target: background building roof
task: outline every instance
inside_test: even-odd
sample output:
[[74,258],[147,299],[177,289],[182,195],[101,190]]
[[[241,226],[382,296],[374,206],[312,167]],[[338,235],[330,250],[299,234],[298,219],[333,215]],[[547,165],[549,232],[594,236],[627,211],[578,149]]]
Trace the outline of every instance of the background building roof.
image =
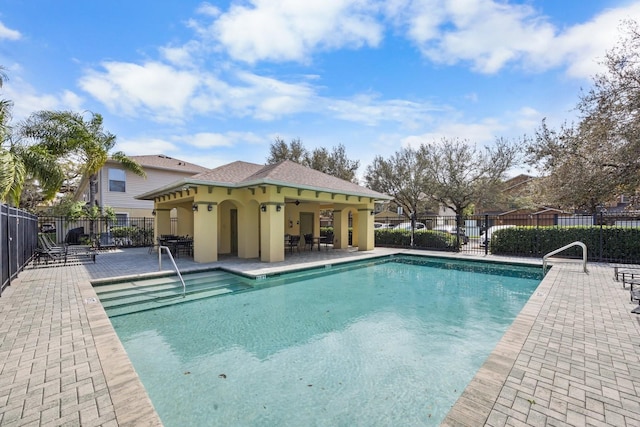
[[157,154],[154,155],[127,156],[131,159],[135,161],[144,168],[150,168],[161,169],[184,172],[190,172],[194,174],[200,173],[209,169],[205,167],[191,163],[162,154]]

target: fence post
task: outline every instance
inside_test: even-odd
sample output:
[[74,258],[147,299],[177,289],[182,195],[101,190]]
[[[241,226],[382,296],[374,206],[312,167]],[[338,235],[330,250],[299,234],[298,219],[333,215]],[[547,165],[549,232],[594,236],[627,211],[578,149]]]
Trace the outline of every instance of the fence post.
[[484,230],[485,238],[485,242],[484,249],[485,255],[488,255],[488,252],[489,242],[487,238],[488,237],[487,234],[489,227],[489,215],[487,214],[485,214],[484,224],[485,232]]
[[600,238],[599,247],[600,245],[599,252],[599,262],[602,262],[603,258],[603,224],[604,220],[603,216],[603,212],[601,210],[600,215]]
[[[1,266],[0,297],[5,286],[9,286],[11,282],[9,249],[8,228],[9,230],[8,209],[8,205],[0,204],[0,268]],[[9,273],[5,275],[5,269]],[[4,214],[6,209],[6,215]]]
[[461,215],[456,215],[456,252],[460,252],[461,250],[460,234],[461,226]]

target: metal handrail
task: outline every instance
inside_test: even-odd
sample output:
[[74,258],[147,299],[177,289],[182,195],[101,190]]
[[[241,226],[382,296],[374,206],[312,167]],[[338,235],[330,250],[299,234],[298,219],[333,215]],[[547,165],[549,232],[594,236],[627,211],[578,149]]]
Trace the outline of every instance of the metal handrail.
[[170,251],[169,247],[165,246],[160,246],[159,245],[158,250],[159,270],[162,270],[162,250],[165,249],[170,259],[183,286],[183,299],[186,295],[186,286],[184,281],[180,272]]
[[574,246],[580,246],[583,251],[583,269],[584,273],[587,273],[587,248],[585,244],[579,241],[571,243],[549,253],[543,256],[543,274],[546,274],[546,264],[547,258]]

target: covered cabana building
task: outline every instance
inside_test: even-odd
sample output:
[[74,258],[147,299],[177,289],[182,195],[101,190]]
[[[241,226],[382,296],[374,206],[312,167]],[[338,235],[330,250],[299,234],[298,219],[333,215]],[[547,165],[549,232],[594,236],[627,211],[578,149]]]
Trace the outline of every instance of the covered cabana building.
[[306,167],[291,161],[284,161],[270,165],[262,165],[239,161],[232,163],[183,179],[136,197],[138,199],[154,201],[155,221],[155,237],[171,233],[171,211],[175,208],[177,219],[177,234],[193,236],[193,254],[195,262],[217,262],[219,254],[231,254],[245,259],[259,258],[264,262],[283,262],[285,255],[285,235],[300,235],[310,234],[320,237],[320,211],[332,210],[334,232],[333,247],[337,249],[348,247],[349,216],[352,222],[352,246],[361,251],[374,249],[374,206],[376,200],[391,200],[389,196]]

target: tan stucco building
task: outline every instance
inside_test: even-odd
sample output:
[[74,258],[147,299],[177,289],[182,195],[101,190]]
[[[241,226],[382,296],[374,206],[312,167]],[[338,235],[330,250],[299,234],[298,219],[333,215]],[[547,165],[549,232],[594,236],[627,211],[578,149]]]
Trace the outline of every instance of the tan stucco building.
[[177,212],[177,234],[193,236],[193,252],[195,262],[216,262],[219,254],[236,254],[241,258],[259,258],[265,262],[283,261],[285,254],[285,235],[320,234],[320,210],[333,210],[334,237],[333,248],[344,248],[348,247],[349,216],[352,222],[352,245],[361,250],[372,250],[374,246],[374,204],[376,200],[390,200],[391,197],[286,160],[272,165],[262,165],[238,161],[190,177],[184,178],[136,197],[141,200],[153,200],[156,215],[155,236],[171,233],[170,211],[175,208]]

